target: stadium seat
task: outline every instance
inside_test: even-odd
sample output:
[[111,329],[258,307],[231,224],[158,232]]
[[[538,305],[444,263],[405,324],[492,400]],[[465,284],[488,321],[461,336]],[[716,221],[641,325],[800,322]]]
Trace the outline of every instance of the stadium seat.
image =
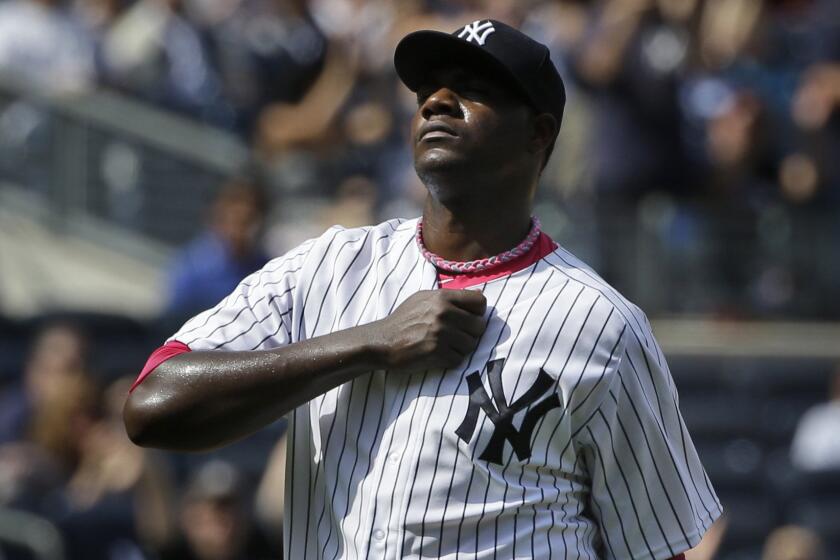
[[812,528],[829,541],[840,541],[840,470],[826,470],[824,471],[800,472],[792,485],[792,498],[787,508],[789,522],[796,523]]
[[13,381],[20,377],[28,350],[30,333],[29,329],[25,323],[0,316],[0,386]]

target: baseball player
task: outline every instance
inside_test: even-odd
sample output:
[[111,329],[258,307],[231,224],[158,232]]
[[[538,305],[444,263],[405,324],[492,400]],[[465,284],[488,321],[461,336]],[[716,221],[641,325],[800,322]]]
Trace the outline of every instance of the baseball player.
[[565,103],[564,87],[545,46],[503,23],[483,19],[450,34],[425,30],[405,36],[395,51],[397,75],[418,97],[411,128],[415,167],[428,192],[422,217],[355,229],[332,228],[250,275],[223,302],[188,321],[149,361],[128,399],[124,415],[129,435],[140,445],[177,449],[205,449],[231,442],[285,415],[289,420],[284,554],[290,559],[385,558],[573,558],[672,559],[695,545],[722,511],[680,416],[675,386],[644,314],[544,233],[531,211],[538,178],[553,147]]

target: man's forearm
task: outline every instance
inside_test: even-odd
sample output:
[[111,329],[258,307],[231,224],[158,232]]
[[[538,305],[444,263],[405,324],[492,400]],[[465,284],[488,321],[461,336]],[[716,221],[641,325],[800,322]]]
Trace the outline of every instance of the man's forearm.
[[132,440],[139,445],[180,450],[202,450],[220,446],[245,436],[274,421],[301,404],[363,373],[380,367],[380,356],[374,345],[371,328],[362,326],[311,339],[272,350],[246,352],[199,351],[181,354],[162,363],[130,395],[125,405],[124,416],[127,431]]
[[486,301],[482,293],[469,290],[432,290],[414,293],[389,316],[374,322],[266,351],[241,352],[211,351],[184,352],[161,363],[130,394],[124,409],[124,419],[129,436],[137,445],[182,450],[202,450],[220,446],[245,436],[270,423],[302,404],[366,372],[379,369],[408,371],[454,367],[473,351],[486,326],[485,319]]

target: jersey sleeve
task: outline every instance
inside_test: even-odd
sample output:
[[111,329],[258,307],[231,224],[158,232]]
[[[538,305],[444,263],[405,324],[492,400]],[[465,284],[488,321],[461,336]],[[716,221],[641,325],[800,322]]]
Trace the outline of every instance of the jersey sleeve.
[[626,343],[603,398],[591,418],[579,429],[577,443],[590,475],[591,487],[589,510],[598,523],[605,556],[611,559],[668,559],[696,546],[722,510],[690,438],[679,410],[676,390],[662,353],[645,322],[636,324],[645,331],[627,327]]
[[248,276],[224,299],[214,307],[201,313],[189,320],[167,342],[176,341],[187,345],[190,350],[224,350],[239,351],[262,350],[278,347],[292,342],[291,328],[295,296],[300,270],[315,240],[310,240],[283,256],[272,260],[260,270]]

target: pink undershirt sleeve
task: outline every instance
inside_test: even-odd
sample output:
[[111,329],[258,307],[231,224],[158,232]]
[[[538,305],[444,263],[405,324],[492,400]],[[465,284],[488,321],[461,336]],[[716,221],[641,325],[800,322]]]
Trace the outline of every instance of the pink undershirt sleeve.
[[150,355],[141,372],[130,388],[129,393],[133,391],[157,366],[169,359],[183,353],[190,352],[190,348],[184,343],[177,341],[170,341],[157,349]]

